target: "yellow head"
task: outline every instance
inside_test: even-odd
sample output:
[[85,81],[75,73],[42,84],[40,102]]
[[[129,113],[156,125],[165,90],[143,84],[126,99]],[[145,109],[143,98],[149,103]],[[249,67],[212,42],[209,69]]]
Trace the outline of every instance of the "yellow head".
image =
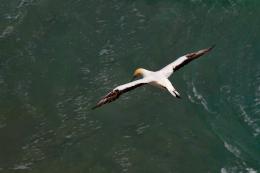
[[135,70],[133,77],[142,77],[144,72],[144,69],[140,68],[139,68]]

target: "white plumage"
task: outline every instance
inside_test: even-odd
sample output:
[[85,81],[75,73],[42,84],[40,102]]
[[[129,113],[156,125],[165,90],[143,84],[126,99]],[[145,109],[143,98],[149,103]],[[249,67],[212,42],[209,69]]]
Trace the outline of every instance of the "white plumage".
[[169,80],[168,79],[173,73],[191,61],[197,58],[210,51],[214,46],[212,46],[212,47],[195,52],[187,54],[179,58],[178,59],[159,70],[154,72],[142,68],[138,68],[134,73],[134,77],[142,77],[142,79],[139,79],[126,84],[121,85],[117,87],[110,92],[99,101],[93,109],[94,109],[112,101],[116,100],[120,95],[124,93],[132,90],[140,86],[147,84],[161,88],[166,90],[175,97],[180,98],[180,95]]

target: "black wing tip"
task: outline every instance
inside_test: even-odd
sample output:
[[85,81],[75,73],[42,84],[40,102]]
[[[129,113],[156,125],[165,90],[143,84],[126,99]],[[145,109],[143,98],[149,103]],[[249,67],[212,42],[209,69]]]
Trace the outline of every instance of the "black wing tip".
[[214,43],[211,47],[204,49],[201,50],[196,53],[195,53],[198,57],[207,53],[211,51],[216,45]]
[[100,106],[95,105],[97,106],[92,107],[91,110],[94,110]]
[[211,51],[216,45],[217,44],[213,44],[211,47],[207,48],[207,51]]
[[106,104],[106,100],[102,99],[96,104],[96,105],[91,108],[91,110],[94,110],[100,107],[105,104]]
[[212,50],[215,46],[215,44],[213,45],[212,46],[208,48],[202,49],[198,51],[186,54],[185,56],[190,59],[195,59],[207,53]]
[[100,101],[98,102],[97,103],[94,107],[90,108],[93,110],[102,106],[105,104],[109,103],[116,100],[122,93],[121,94],[119,90],[113,90],[106,95],[107,96],[102,97]]
[[199,51],[198,50],[198,54],[202,54],[202,55],[209,52],[210,51],[217,45],[213,44],[211,47],[204,49],[203,49]]

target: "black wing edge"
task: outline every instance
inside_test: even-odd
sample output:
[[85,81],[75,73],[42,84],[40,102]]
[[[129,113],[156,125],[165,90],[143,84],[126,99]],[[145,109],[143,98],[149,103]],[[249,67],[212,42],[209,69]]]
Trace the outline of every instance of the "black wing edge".
[[176,71],[193,60],[207,53],[212,50],[215,46],[215,44],[210,47],[205,49],[204,49],[194,52],[190,53],[185,55],[188,59],[179,65],[174,68],[174,71]]
[[127,88],[123,90],[114,90],[108,93],[108,94],[101,98],[101,100],[93,107],[92,108],[93,111],[95,109],[102,106],[103,105],[111,102],[114,101],[119,98],[120,95],[127,92],[132,90],[140,86],[147,84],[148,83],[142,83],[135,85],[131,87]]
[[215,44],[210,47],[205,49],[204,49],[191,53],[184,55],[190,59],[194,59],[199,57],[212,50],[215,46]]
[[96,108],[100,107],[105,104],[108,103],[109,103],[117,99],[121,94],[119,90],[114,90],[110,92],[106,95],[107,96],[102,97],[100,101],[93,107],[92,106],[92,110],[96,109]]

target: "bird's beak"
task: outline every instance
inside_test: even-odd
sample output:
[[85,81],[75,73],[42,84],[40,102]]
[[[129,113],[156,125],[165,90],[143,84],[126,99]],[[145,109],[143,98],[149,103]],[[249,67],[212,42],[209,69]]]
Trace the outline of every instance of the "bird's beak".
[[135,80],[137,77],[138,76],[133,76],[131,80],[131,82]]

